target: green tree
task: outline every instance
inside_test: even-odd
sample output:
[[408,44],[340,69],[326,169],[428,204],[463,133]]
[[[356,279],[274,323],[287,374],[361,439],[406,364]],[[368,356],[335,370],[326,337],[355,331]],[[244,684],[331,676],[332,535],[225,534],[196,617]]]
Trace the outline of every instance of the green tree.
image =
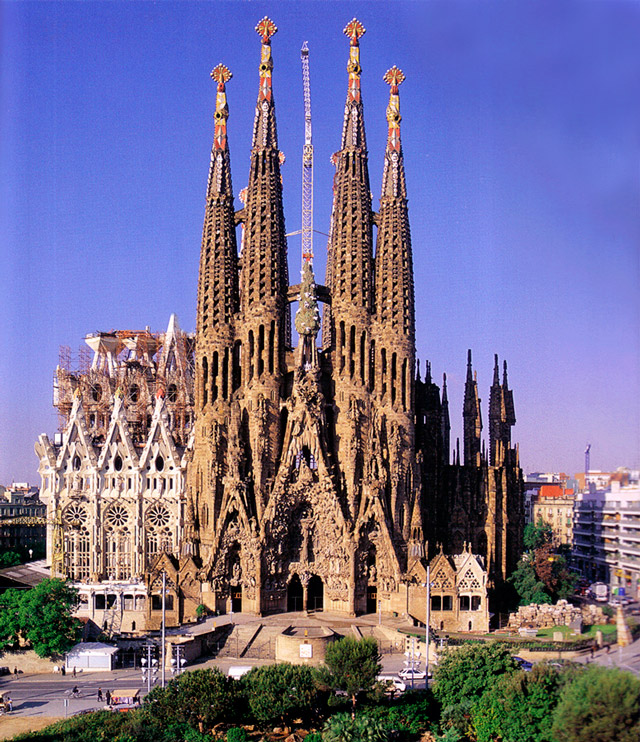
[[525,554],[518,563],[516,568],[509,579],[517,592],[520,599],[520,605],[551,603],[552,599],[546,590],[544,582],[538,579],[533,561],[530,554]]
[[297,716],[308,717],[317,702],[318,692],[314,672],[311,667],[283,663],[255,668],[243,677],[242,681],[252,714],[259,723],[266,723],[277,721],[288,723]]
[[433,689],[434,695],[444,708],[458,704],[462,701],[476,702],[487,688],[503,675],[518,670],[518,665],[505,646],[496,642],[478,644],[472,644],[453,649],[446,650],[435,671]]
[[565,686],[553,717],[553,737],[556,742],[636,742],[640,737],[640,680],[631,674],[614,668],[608,668],[592,665],[587,669],[576,676],[574,680]]
[[71,614],[78,604],[78,591],[62,579],[45,579],[33,588],[23,593],[20,600],[19,613],[20,631],[41,658],[66,652],[79,640],[81,629],[81,622]]
[[20,606],[22,595],[22,591],[14,589],[9,589],[0,595],[0,650],[13,646],[18,642],[21,628],[20,619]]
[[0,556],[0,568],[7,568],[19,565],[21,562],[21,558],[19,554],[15,552],[11,551],[4,551]]
[[536,665],[529,674],[522,671],[505,675],[488,687],[472,710],[472,723],[478,742],[489,742],[497,738],[519,742],[547,742],[551,737],[552,716],[559,700],[562,684],[560,674],[550,665]]
[[376,640],[370,636],[358,640],[349,636],[328,645],[325,656],[325,667],[319,671],[321,679],[332,689],[345,691],[351,699],[352,705],[352,717],[355,712],[357,693],[361,691],[371,691],[382,668]]
[[156,687],[146,696],[142,713],[149,722],[163,726],[173,723],[187,724],[201,733],[212,728],[215,724],[223,720],[230,721],[234,718],[235,702],[235,690],[234,681],[225,676],[218,668],[186,671],[170,681],[165,688]]
[[539,518],[536,524],[530,523],[525,526],[523,537],[523,542],[524,546],[527,551],[534,551],[544,545],[551,543],[553,536],[553,531],[551,525]]

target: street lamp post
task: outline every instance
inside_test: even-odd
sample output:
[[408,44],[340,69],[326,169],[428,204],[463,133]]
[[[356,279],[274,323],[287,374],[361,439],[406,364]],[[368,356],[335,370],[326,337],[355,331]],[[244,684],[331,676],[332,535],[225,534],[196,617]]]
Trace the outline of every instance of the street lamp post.
[[430,565],[427,565],[426,572],[427,576],[426,581],[426,619],[425,636],[426,640],[425,655],[425,672],[426,676],[425,681],[425,687],[428,688],[429,682],[429,638],[430,616],[430,591],[431,587],[430,576]]

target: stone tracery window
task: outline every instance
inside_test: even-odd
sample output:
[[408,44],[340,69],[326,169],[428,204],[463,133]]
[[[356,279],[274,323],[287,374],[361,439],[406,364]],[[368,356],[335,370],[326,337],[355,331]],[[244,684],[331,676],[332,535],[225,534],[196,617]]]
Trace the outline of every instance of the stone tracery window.
[[105,543],[105,571],[108,579],[118,580],[132,578],[131,534],[128,526],[129,520],[129,513],[125,506],[115,504],[106,512]]
[[[64,560],[65,566],[64,571],[66,576],[70,579],[80,581],[88,578],[91,570],[91,545],[89,533],[87,529],[84,525],[66,529],[64,535]],[[65,513],[65,523],[68,522],[66,517],[67,513]],[[73,508],[78,506],[70,506]]]
[[165,506],[158,502],[151,506],[147,512],[145,520],[145,540],[147,568],[151,567],[151,562],[162,552],[173,552],[173,540],[171,530],[169,526],[171,518],[169,511]]
[[65,510],[63,516],[63,520],[66,526],[75,527],[79,527],[85,525],[87,518],[86,510],[82,506],[75,504],[70,504]]

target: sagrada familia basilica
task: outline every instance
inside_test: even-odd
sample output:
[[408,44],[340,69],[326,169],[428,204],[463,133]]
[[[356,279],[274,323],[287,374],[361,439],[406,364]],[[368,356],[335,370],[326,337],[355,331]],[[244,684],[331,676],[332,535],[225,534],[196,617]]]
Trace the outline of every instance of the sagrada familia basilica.
[[[380,204],[375,212],[370,189],[361,89],[360,40],[365,30],[355,18],[344,30],[350,41],[346,106],[340,148],[336,155],[325,284],[316,283],[311,258],[304,261],[300,284],[290,284],[273,86],[272,23],[267,17],[256,26],[261,39],[258,88],[248,182],[240,210],[235,209],[227,135],[228,109],[225,88],[232,74],[221,64],[211,74],[218,88],[200,260],[196,335],[184,334],[173,315],[165,333],[120,331],[86,336],[93,358],[75,372],[62,362],[55,371],[55,403],[61,419],[61,432],[36,444],[49,520],[48,552],[53,574],[70,578],[81,591],[80,614],[93,617],[106,631],[134,634],[159,625],[161,574],[167,581],[166,619],[175,625],[193,618],[200,603],[211,611],[256,613],[322,610],[351,615],[374,611],[421,614],[410,606],[411,590],[423,590],[427,564],[431,564],[433,625],[479,629],[489,624],[487,598],[503,584],[520,557],[523,525],[522,474],[510,431],[515,422],[513,395],[496,359],[488,407],[489,446],[483,444],[480,398],[469,350],[464,398],[462,447],[451,452],[446,376],[439,388],[426,365],[423,378],[416,370],[413,264],[400,121],[399,87],[405,75],[394,66],[383,77],[391,89],[386,114],[388,126]],[[237,225],[242,224],[242,245],[236,242]]]

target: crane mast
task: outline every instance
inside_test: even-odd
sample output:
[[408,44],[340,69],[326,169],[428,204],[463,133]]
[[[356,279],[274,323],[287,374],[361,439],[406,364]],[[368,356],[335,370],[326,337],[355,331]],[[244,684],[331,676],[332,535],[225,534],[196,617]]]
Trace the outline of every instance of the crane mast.
[[313,151],[312,136],[311,107],[308,42],[304,41],[301,51],[301,55],[304,101],[305,127],[305,138],[303,150],[302,167],[302,258],[303,262],[313,262]]

